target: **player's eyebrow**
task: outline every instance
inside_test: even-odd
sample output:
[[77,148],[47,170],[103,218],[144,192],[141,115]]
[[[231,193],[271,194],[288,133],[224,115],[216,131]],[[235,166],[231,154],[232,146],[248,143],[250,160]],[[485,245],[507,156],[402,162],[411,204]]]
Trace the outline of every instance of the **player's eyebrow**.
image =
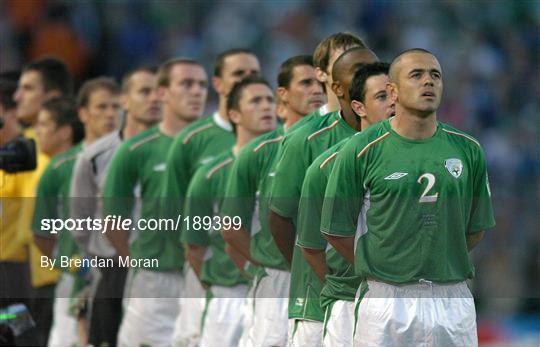
[[[425,69],[418,68],[411,70],[408,74],[409,76],[413,74],[418,72],[423,73],[428,70]],[[435,72],[441,75],[441,73],[438,69],[432,68],[434,69],[429,69],[430,74],[431,73]]]

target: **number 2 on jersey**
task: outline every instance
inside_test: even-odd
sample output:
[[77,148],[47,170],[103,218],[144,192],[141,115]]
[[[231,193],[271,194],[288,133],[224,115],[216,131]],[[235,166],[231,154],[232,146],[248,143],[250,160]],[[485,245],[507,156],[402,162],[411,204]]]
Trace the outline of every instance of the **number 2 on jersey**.
[[418,178],[417,182],[421,184],[424,178],[427,179],[427,185],[424,191],[419,199],[419,203],[436,202],[438,196],[438,192],[434,194],[428,195],[427,195],[434,185],[436,180],[434,175],[430,173],[424,173]]

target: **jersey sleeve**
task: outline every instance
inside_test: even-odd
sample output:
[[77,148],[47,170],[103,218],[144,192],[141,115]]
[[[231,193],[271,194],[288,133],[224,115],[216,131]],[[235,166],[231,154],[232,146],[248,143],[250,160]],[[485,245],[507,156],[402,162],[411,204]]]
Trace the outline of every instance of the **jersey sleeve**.
[[308,153],[305,153],[304,138],[301,136],[292,136],[285,139],[278,153],[278,161],[275,168],[275,175],[273,185],[271,189],[270,200],[269,204],[270,209],[281,216],[292,218],[297,214],[302,185],[306,170],[309,166],[307,162]]
[[324,199],[321,220],[321,232],[331,235],[347,237],[354,236],[358,225],[358,221],[362,208],[364,193],[363,181],[364,177],[362,168],[364,167],[367,155],[357,158],[356,141],[351,141],[340,151],[335,160],[334,167],[329,177]]
[[[90,161],[82,152],[78,157],[74,166],[70,190],[70,217],[74,219],[85,219],[88,217],[94,218],[97,206],[96,202],[98,191],[98,187],[95,180],[95,175]],[[70,231],[78,245],[82,249],[86,249],[90,235],[90,230],[82,230],[75,228]]]
[[256,197],[258,174],[258,169],[256,158],[257,153],[249,149],[245,151],[241,151],[235,160],[231,169],[225,192],[225,198],[222,203],[220,211],[222,216],[228,216],[232,217],[239,216],[243,227],[249,232],[252,220]]
[[103,190],[103,216],[112,215],[119,215],[126,218],[131,217],[135,201],[135,188],[138,182],[138,162],[134,153],[129,150],[129,141],[120,145],[110,161],[109,168],[105,180]]
[[165,207],[163,211],[167,217],[184,214],[182,210],[185,204],[185,199],[189,183],[192,175],[191,157],[191,152],[189,146],[183,144],[184,136],[181,134],[174,139],[168,154],[167,159],[165,176],[163,184],[162,197],[165,199],[164,204]]
[[212,197],[212,183],[207,177],[208,166],[206,165],[199,168],[192,178],[187,190],[184,209],[185,216],[189,218],[189,222],[184,223],[181,235],[181,242],[201,246],[209,246],[210,242],[208,229],[204,228],[204,223],[195,223],[196,219],[201,218],[201,222],[204,217],[213,217],[213,210],[214,200]]
[[307,248],[323,250],[326,248],[326,241],[322,236],[320,229],[321,215],[326,185],[326,177],[319,167],[320,163],[317,159],[308,169],[303,183],[299,207],[297,226],[297,244],[303,248]]
[[495,223],[492,206],[491,195],[488,178],[486,161],[482,150],[479,148],[479,159],[472,161],[475,165],[474,175],[472,184],[473,200],[469,224],[468,232],[473,233],[494,227]]
[[53,161],[47,167],[40,178],[37,189],[32,220],[32,231],[37,235],[47,237],[56,237],[46,228],[42,230],[42,226],[45,220],[60,219],[59,208],[61,199],[58,187],[60,186],[57,177],[57,173],[53,166]]

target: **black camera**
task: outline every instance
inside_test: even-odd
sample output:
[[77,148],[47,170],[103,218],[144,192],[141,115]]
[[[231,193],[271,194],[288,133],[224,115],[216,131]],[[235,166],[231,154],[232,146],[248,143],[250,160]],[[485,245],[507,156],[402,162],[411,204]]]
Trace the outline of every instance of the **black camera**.
[[9,173],[15,173],[17,172],[34,170],[36,167],[36,146],[34,140],[18,136],[0,148],[0,169],[1,169]]

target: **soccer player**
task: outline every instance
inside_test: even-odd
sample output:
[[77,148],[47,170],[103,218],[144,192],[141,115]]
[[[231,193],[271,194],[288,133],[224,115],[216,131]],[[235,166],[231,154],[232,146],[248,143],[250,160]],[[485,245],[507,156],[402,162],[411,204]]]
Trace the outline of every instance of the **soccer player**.
[[[123,77],[122,86],[121,103],[125,113],[125,120],[122,128],[104,136],[82,150],[75,163],[71,185],[70,214],[72,219],[101,218],[102,191],[107,169],[114,152],[120,143],[155,125],[161,118],[161,104],[157,94],[157,79],[154,69],[143,67],[132,70]],[[96,346],[104,344],[115,345],[122,312],[121,304],[127,268],[116,266],[115,267],[94,269],[99,271],[99,275],[92,276],[92,281],[98,281],[92,285],[96,287],[91,306],[90,321],[88,329],[89,343]],[[72,232],[81,250],[89,257],[114,258],[116,253],[104,234],[98,231],[84,230],[73,230]]]
[[206,307],[202,328],[201,346],[237,346],[242,332],[243,311],[238,308],[244,303],[247,292],[247,280],[234,263],[244,263],[242,255],[235,255],[236,251],[230,250],[228,255],[225,249],[225,244],[220,234],[220,227],[215,224],[208,228],[203,224],[202,230],[196,226],[201,224],[195,222],[195,218],[205,219],[219,217],[222,204],[226,204],[230,201],[224,201],[226,185],[229,176],[235,173],[231,171],[232,163],[242,147],[257,136],[276,128],[275,101],[270,85],[258,76],[249,76],[234,85],[228,97],[228,109],[230,120],[234,125],[236,136],[236,144],[197,170],[188,188],[185,212],[190,218],[182,234],[183,241],[187,243],[187,258],[203,285],[208,286]]
[[[32,226],[35,243],[44,255],[52,260],[54,251],[54,257],[59,265],[62,256],[72,257],[78,255],[78,250],[69,232],[61,231],[56,243],[56,235],[46,228],[42,229],[43,223],[47,220],[64,219],[68,217],[68,204],[70,179],[75,159],[82,147],[81,141],[84,135],[84,128],[78,117],[76,104],[72,97],[60,97],[48,100],[43,105],[38,117],[36,128],[36,134],[40,148],[43,152],[51,158],[39,181],[36,197]],[[63,272],[56,287],[53,314],[53,323],[47,345],[52,347],[63,346],[69,346],[79,343],[77,332],[77,321],[74,316],[69,314],[70,298],[75,280],[74,274],[69,272],[69,268],[62,268]]]
[[[354,316],[354,299],[360,280],[354,273],[353,267],[331,248],[327,248],[326,241],[320,232],[321,213],[326,185],[333,166],[335,157],[340,149],[346,144],[350,138],[346,138],[323,153],[314,161],[308,169],[303,184],[299,207],[297,231],[297,245],[301,247],[303,255],[319,278],[324,284],[320,295],[322,308],[325,313],[325,320],[323,336],[323,345],[331,347],[348,346],[353,346]],[[387,118],[394,113],[394,105],[391,99],[387,96],[386,87],[388,80],[388,71],[389,65],[385,63],[375,63],[361,66],[355,74],[349,89],[349,93],[351,100],[351,108],[360,119],[362,131],[366,129],[371,125]]]
[[249,303],[247,311],[255,307],[256,325],[248,325],[244,332],[242,341],[251,341],[256,345],[270,346],[284,344],[286,339],[287,319],[287,302],[289,282],[289,276],[286,263],[273,240],[268,227],[267,210],[267,197],[272,177],[268,175],[271,171],[278,148],[285,132],[293,131],[299,126],[306,115],[320,108],[325,102],[322,86],[317,79],[311,56],[300,55],[287,59],[280,67],[277,79],[278,85],[277,92],[284,105],[282,115],[285,120],[284,126],[256,138],[242,149],[233,163],[227,189],[226,199],[221,212],[223,216],[240,216],[243,226],[237,230],[230,228],[223,229],[223,238],[247,259],[264,268],[254,282],[256,283],[263,277],[270,275],[274,279],[272,283],[278,291],[272,295],[254,290],[260,285],[252,285],[250,298],[259,297],[255,303]]
[[[166,167],[166,156],[176,134],[202,114],[206,100],[208,80],[204,68],[195,61],[188,59],[173,59],[163,64],[158,71],[158,83],[163,105],[163,119],[159,124],[123,142],[116,151],[109,166],[103,189],[103,215],[118,215],[128,218],[132,216],[136,186],[142,199],[140,216],[142,220],[160,216],[159,204]],[[127,302],[118,336],[117,346],[137,346],[141,345],[166,346],[171,344],[175,318],[178,314],[178,300],[183,284],[182,268],[184,260],[178,232],[173,230],[139,231],[133,243],[128,248],[128,231],[120,228],[107,231],[107,236],[120,257],[141,260],[143,265],[157,262],[159,267],[131,267],[126,287]]]
[[[73,84],[72,77],[64,63],[56,58],[43,58],[32,62],[25,66],[19,79],[17,89],[13,97],[17,105],[17,117],[26,127],[23,131],[23,136],[35,139],[35,125],[37,121],[37,117],[42,105],[47,100],[54,97],[73,95]],[[52,318],[52,309],[55,285],[60,274],[56,269],[52,270],[40,266],[40,257],[43,255],[31,240],[31,218],[33,211],[33,203],[23,203],[20,213],[21,223],[21,230],[25,233],[27,242],[29,242],[29,260],[31,273],[32,291],[32,299],[30,305],[30,311],[35,322],[37,332],[33,334],[39,345],[47,344]],[[48,163],[48,157],[37,147],[37,168],[33,172],[32,179],[26,180],[23,195],[18,196],[34,197],[40,177]],[[24,201],[30,202],[30,198]]]
[[302,256],[299,247],[294,247],[297,212],[301,187],[306,170],[315,158],[331,146],[359,130],[359,121],[351,108],[348,89],[355,71],[362,64],[371,63],[377,60],[373,52],[366,48],[354,47],[342,54],[334,63],[332,73],[332,88],[340,103],[341,111],[330,113],[298,129],[284,142],[280,151],[281,155],[276,165],[275,174],[270,200],[270,211],[269,219],[271,231],[275,242],[287,261],[291,263],[291,275],[289,297],[289,343],[294,346],[322,344],[323,313],[319,304],[319,295],[322,284]]
[[478,346],[474,302],[465,281],[473,276],[474,268],[467,253],[482,239],[484,229],[493,227],[494,223],[484,155],[478,141],[466,134],[438,121],[436,116],[443,90],[442,70],[434,54],[422,49],[410,49],[398,55],[391,64],[387,90],[395,104],[395,117],[371,127],[353,138],[341,149],[329,178],[322,212],[321,229],[330,243],[345,259],[354,264],[355,273],[364,279],[360,287],[354,342],[355,346],[391,345]]
[[[173,219],[178,215],[185,215],[182,210],[183,202],[190,179],[199,166],[208,162],[225,149],[234,145],[235,141],[227,114],[227,96],[234,84],[250,74],[260,74],[260,67],[258,59],[250,50],[235,48],[223,52],[217,57],[214,67],[214,75],[212,79],[212,85],[219,96],[218,110],[211,115],[194,122],[181,131],[174,140],[167,158],[167,166],[162,194],[166,201],[167,209],[164,213]],[[200,337],[199,321],[204,307],[204,291],[192,270],[187,266],[186,273],[186,286],[184,294],[180,301],[183,308],[178,318],[174,335],[175,344],[180,345],[196,346]]]

